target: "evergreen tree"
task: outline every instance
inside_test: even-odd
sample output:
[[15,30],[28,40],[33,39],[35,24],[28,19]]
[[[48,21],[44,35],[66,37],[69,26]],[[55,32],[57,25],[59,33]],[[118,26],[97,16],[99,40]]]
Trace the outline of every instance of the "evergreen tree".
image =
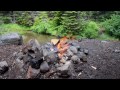
[[78,16],[78,12],[76,11],[65,11],[62,15],[61,20],[62,18],[61,22],[62,26],[63,24],[64,30],[61,32],[65,34],[63,35],[69,35],[67,34],[71,35],[75,35],[79,34],[80,26],[79,28]]

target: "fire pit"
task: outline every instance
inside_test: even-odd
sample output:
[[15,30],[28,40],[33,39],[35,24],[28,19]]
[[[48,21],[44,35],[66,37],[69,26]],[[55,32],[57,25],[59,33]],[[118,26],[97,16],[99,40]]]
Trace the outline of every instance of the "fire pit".
[[81,73],[79,72],[76,73],[74,69],[74,64],[78,64],[82,63],[87,62],[87,58],[86,58],[88,54],[88,50],[86,49],[80,48],[78,40],[71,40],[66,37],[64,37],[60,39],[52,39],[51,42],[49,42],[44,45],[40,45],[36,39],[31,39],[28,43],[23,49],[16,53],[15,58],[20,61],[24,63],[23,68],[26,64],[28,66],[26,78],[40,78],[45,75],[47,77],[45,78],[50,78],[50,76],[55,74],[56,76],[56,78],[69,78],[73,76],[75,77],[76,76],[77,78],[77,73]]

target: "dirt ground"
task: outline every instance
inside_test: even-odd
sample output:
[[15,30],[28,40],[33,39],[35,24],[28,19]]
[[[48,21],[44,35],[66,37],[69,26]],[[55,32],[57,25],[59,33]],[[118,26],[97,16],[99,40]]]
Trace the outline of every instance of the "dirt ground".
[[[89,39],[90,40],[85,39],[87,40],[83,40],[78,44],[82,47],[80,48],[85,48],[89,50],[89,54],[87,58],[87,63],[76,65],[76,67],[82,70],[81,74],[79,75],[79,79],[120,79],[120,52],[115,52],[115,50],[120,50],[120,41],[104,41]],[[21,73],[18,67],[17,69],[14,64],[13,65],[14,61],[13,53],[20,50],[23,46],[10,45],[6,45],[4,46],[0,46],[0,61],[4,61],[3,60],[7,61],[7,62],[9,66],[9,70],[4,75],[0,75],[0,79],[15,79],[19,78],[24,79],[26,74],[27,73]],[[93,68],[94,67],[96,68]]]

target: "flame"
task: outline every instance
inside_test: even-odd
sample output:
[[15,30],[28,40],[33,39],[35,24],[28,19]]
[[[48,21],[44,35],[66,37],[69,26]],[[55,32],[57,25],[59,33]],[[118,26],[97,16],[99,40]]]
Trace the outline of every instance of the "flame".
[[62,58],[64,54],[67,50],[69,48],[69,44],[67,44],[68,38],[67,37],[63,37],[62,39],[61,37],[59,44],[58,42],[57,46],[59,53],[58,54],[59,58]]

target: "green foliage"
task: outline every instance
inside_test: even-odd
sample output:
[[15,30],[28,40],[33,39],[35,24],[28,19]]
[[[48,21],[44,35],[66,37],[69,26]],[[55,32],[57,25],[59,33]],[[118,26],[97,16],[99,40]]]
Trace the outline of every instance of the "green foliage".
[[[77,38],[92,38],[107,39],[112,39],[110,40],[114,39],[110,37],[106,34],[108,34],[115,37],[120,39],[120,11],[38,11],[40,12],[34,11],[36,12],[30,11],[1,11],[0,14],[0,33],[12,32],[13,31],[22,33],[26,30],[31,30],[37,33],[44,34],[64,36],[77,36]],[[99,36],[98,33],[99,27],[99,23],[103,29],[104,28],[105,28],[106,32]],[[11,23],[17,23],[15,24],[9,24]]]
[[85,27],[83,32],[82,33],[83,37],[91,38],[95,38],[98,37],[98,32],[99,26],[97,25],[98,24],[92,21],[91,21],[87,23]]
[[105,33],[101,35],[96,39],[103,40],[119,40],[117,39],[116,38],[109,35]]
[[112,36],[116,36],[115,37],[120,39],[120,15],[117,15],[113,14],[110,19],[107,19],[104,23],[103,21],[102,25],[106,30],[107,33]]
[[29,30],[29,28],[15,24],[3,24],[1,25],[0,26],[0,34],[2,34],[12,32],[17,32],[21,34],[24,34],[25,32],[25,30]]
[[61,20],[62,18],[61,23],[63,25],[64,29],[64,33],[62,34],[67,35],[65,34],[69,35],[67,34],[72,35],[77,35],[78,34],[80,29],[79,24],[77,17],[78,17],[78,12],[76,11],[65,11],[62,15]]
[[38,33],[47,34],[56,35],[57,30],[56,32],[55,30],[56,22],[55,24],[54,20],[50,20],[50,18],[48,18],[48,16],[46,12],[41,12],[39,16],[37,17],[36,18],[34,24],[31,29],[36,32]]
[[11,22],[11,17],[1,16],[0,17],[1,22],[7,24]]
[[31,15],[29,11],[24,11],[24,13],[17,14],[16,21],[16,23],[20,25],[27,26],[28,27],[33,25],[34,20]]

